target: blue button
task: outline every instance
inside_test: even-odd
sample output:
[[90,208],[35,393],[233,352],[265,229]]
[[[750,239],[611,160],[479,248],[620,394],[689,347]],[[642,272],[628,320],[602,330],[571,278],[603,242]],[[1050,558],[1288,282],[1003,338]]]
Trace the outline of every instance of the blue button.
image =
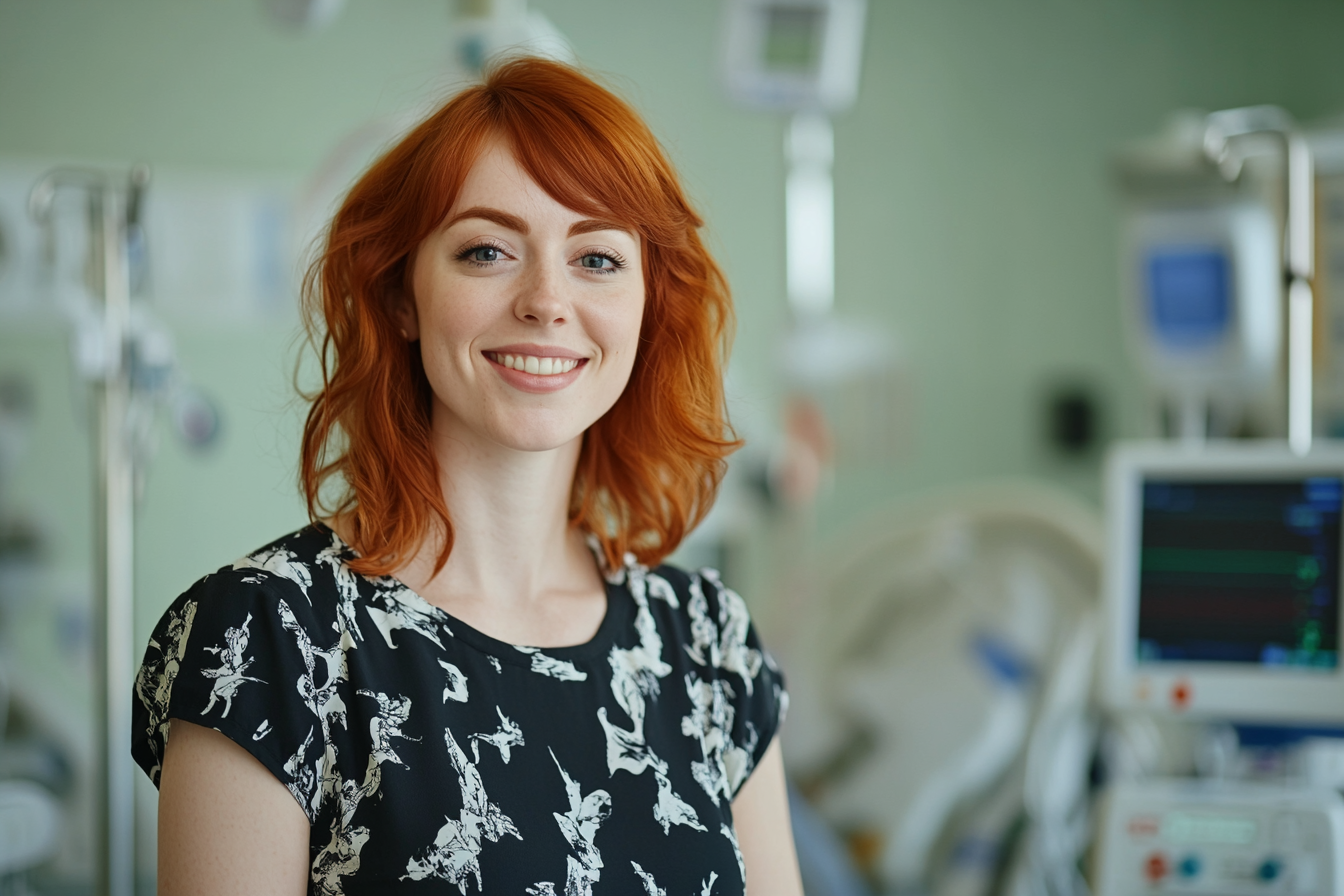
[[1260,866],[1258,870],[1258,875],[1260,879],[1267,882],[1277,879],[1281,873],[1282,867],[1280,863],[1273,859],[1266,859]]
[[1190,855],[1183,858],[1180,862],[1177,869],[1179,874],[1185,878],[1194,878],[1200,873],[1202,865],[1199,858],[1194,855]]

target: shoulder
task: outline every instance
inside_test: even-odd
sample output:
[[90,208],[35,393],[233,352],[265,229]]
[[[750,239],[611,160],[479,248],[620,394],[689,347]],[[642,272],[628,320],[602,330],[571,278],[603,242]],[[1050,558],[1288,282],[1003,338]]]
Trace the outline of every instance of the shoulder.
[[742,600],[724,586],[717,571],[710,568],[689,570],[676,565],[664,563],[652,568],[642,565],[631,555],[627,555],[624,565],[614,570],[604,570],[604,576],[608,582],[628,589],[637,602],[642,604],[648,599],[660,599],[668,606],[685,616],[690,613],[689,605],[693,600],[698,604],[707,601],[717,608],[721,592],[727,591],[733,595],[729,600]]
[[625,574],[632,583],[642,580],[643,586],[649,593],[660,595],[668,593],[667,601],[688,624],[702,623],[706,620],[712,620],[718,625],[730,625],[737,631],[743,632],[752,625],[747,604],[739,594],[724,583],[718,571],[707,567],[696,570],[689,570],[670,564],[663,564],[650,570],[633,564],[626,567]]
[[336,613],[314,599],[320,583],[321,551],[331,544],[328,531],[310,527],[284,537],[200,579],[169,606],[151,633],[135,685],[133,754],[157,784],[170,718],[177,717],[216,729],[245,747],[279,775],[288,759],[276,752],[276,743],[304,737],[301,726],[312,701],[289,683],[312,678],[318,654],[342,636],[331,628]]
[[691,649],[694,659],[740,676],[748,693],[766,663],[773,664],[760,641],[746,602],[736,591],[724,584],[717,570],[704,568],[693,573],[681,573],[686,577],[688,598],[686,611],[694,641]]
[[238,626],[245,629],[259,623],[275,622],[285,629],[313,628],[322,624],[330,613],[321,612],[322,593],[330,590],[331,572],[323,568],[333,566],[337,558],[323,556],[324,551],[331,555],[334,544],[330,530],[309,526],[286,535],[202,577],[172,602],[160,620],[150,644],[153,648],[160,634],[170,634],[176,643],[195,633],[217,629],[220,634]]
[[732,799],[768,748],[787,712],[789,699],[782,672],[762,643],[744,598],[725,584],[717,571],[709,568],[690,571],[666,564],[651,570],[627,564],[624,578],[642,611],[646,608],[664,634],[663,657],[685,681],[691,712],[679,720],[682,734],[698,734],[708,741],[717,738],[722,742],[723,779],[713,786]]
[[202,665],[227,653],[256,652],[259,664],[278,652],[296,651],[305,655],[313,646],[340,639],[340,628],[334,624],[341,616],[335,578],[343,566],[337,553],[343,546],[327,529],[310,526],[282,537],[197,580],[168,606],[150,635],[140,678],[166,672],[175,676],[180,666],[194,659]]
[[650,570],[630,560],[609,579],[627,586],[640,608],[647,607],[668,631],[675,652],[685,655],[706,674],[715,678],[737,676],[742,692],[752,694],[764,671],[772,680],[779,678],[777,666],[762,644],[745,599],[724,583],[717,570],[707,568],[691,571],[666,563]]
[[241,557],[201,580],[198,585],[210,582],[213,588],[234,586],[261,585],[274,592],[300,595],[310,600],[316,582],[320,587],[348,558],[350,551],[331,530],[321,526],[310,525],[281,537]]
[[300,621],[309,622],[313,616],[330,617],[329,609],[341,595],[351,599],[360,593],[359,579],[345,564],[354,554],[331,530],[321,526],[311,525],[285,535],[241,557],[198,580],[173,605],[193,604],[196,612],[234,609],[247,603],[260,612],[276,612],[285,608]]

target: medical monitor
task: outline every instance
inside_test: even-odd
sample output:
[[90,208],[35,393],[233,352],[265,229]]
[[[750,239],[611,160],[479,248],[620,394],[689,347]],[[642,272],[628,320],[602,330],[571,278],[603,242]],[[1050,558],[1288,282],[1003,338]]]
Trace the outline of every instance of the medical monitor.
[[1131,210],[1125,221],[1125,251],[1122,274],[1127,300],[1131,347],[1149,380],[1168,395],[1239,393],[1265,387],[1278,375],[1281,343],[1282,285],[1280,254],[1281,231],[1268,207],[1245,202],[1187,207],[1148,204]]
[[842,111],[853,104],[857,94],[867,0],[730,0],[726,5],[723,44],[723,73],[728,93],[736,100],[752,108],[782,111]]
[[1185,447],[1173,442],[1120,445],[1108,458],[1106,504],[1108,528],[1107,572],[1104,583],[1107,618],[1107,702],[1117,709],[1139,709],[1245,722],[1344,722],[1344,668],[1341,664],[1341,553],[1344,500],[1344,445],[1326,445],[1305,456],[1292,455],[1285,444],[1249,443]]

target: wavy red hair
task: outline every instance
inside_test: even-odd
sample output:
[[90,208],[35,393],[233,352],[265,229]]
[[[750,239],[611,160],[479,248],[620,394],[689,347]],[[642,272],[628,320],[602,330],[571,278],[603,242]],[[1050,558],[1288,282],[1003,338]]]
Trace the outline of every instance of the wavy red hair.
[[506,140],[521,167],[554,199],[578,213],[631,225],[642,239],[646,295],[639,347],[630,380],[614,407],[586,431],[571,496],[570,522],[597,536],[609,566],[616,568],[628,552],[650,566],[669,554],[710,509],[735,441],[726,420],[722,376],[734,318],[726,280],[698,236],[702,223],[683,194],[674,170],[648,128],[628,105],[576,69],[547,60],[523,57],[494,66],[483,82],[456,95],[375,162],[353,187],[330,225],[324,249],[305,277],[304,301],[309,334],[320,360],[323,384],[313,394],[303,433],[300,478],[311,519],[336,517],[359,557],[350,566],[365,575],[389,575],[432,538],[439,539],[436,571],[446,562],[455,539],[430,441],[430,389],[417,350],[401,337],[395,313],[397,300],[409,292],[408,259],[419,244],[444,220],[476,158],[490,139]]

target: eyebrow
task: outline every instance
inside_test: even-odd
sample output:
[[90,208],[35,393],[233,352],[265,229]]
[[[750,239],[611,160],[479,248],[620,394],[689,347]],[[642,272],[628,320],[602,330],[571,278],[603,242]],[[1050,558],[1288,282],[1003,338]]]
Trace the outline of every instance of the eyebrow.
[[[526,221],[515,215],[489,207],[477,206],[465,210],[451,218],[446,225],[450,227],[463,220],[474,218],[486,220],[524,235],[529,234],[530,229]],[[623,232],[633,237],[634,233],[629,227],[609,221],[594,219],[585,219],[576,222],[569,227],[567,236],[572,236],[601,231],[612,230]]]
[[476,218],[487,220],[506,228],[527,235],[530,229],[525,221],[517,216],[493,208],[477,206],[467,209],[451,218],[446,225],[450,227],[465,219]]
[[622,232],[634,238],[635,235],[631,228],[614,222],[592,219],[586,219],[574,223],[568,230],[568,235],[572,236],[600,231],[612,230]]

